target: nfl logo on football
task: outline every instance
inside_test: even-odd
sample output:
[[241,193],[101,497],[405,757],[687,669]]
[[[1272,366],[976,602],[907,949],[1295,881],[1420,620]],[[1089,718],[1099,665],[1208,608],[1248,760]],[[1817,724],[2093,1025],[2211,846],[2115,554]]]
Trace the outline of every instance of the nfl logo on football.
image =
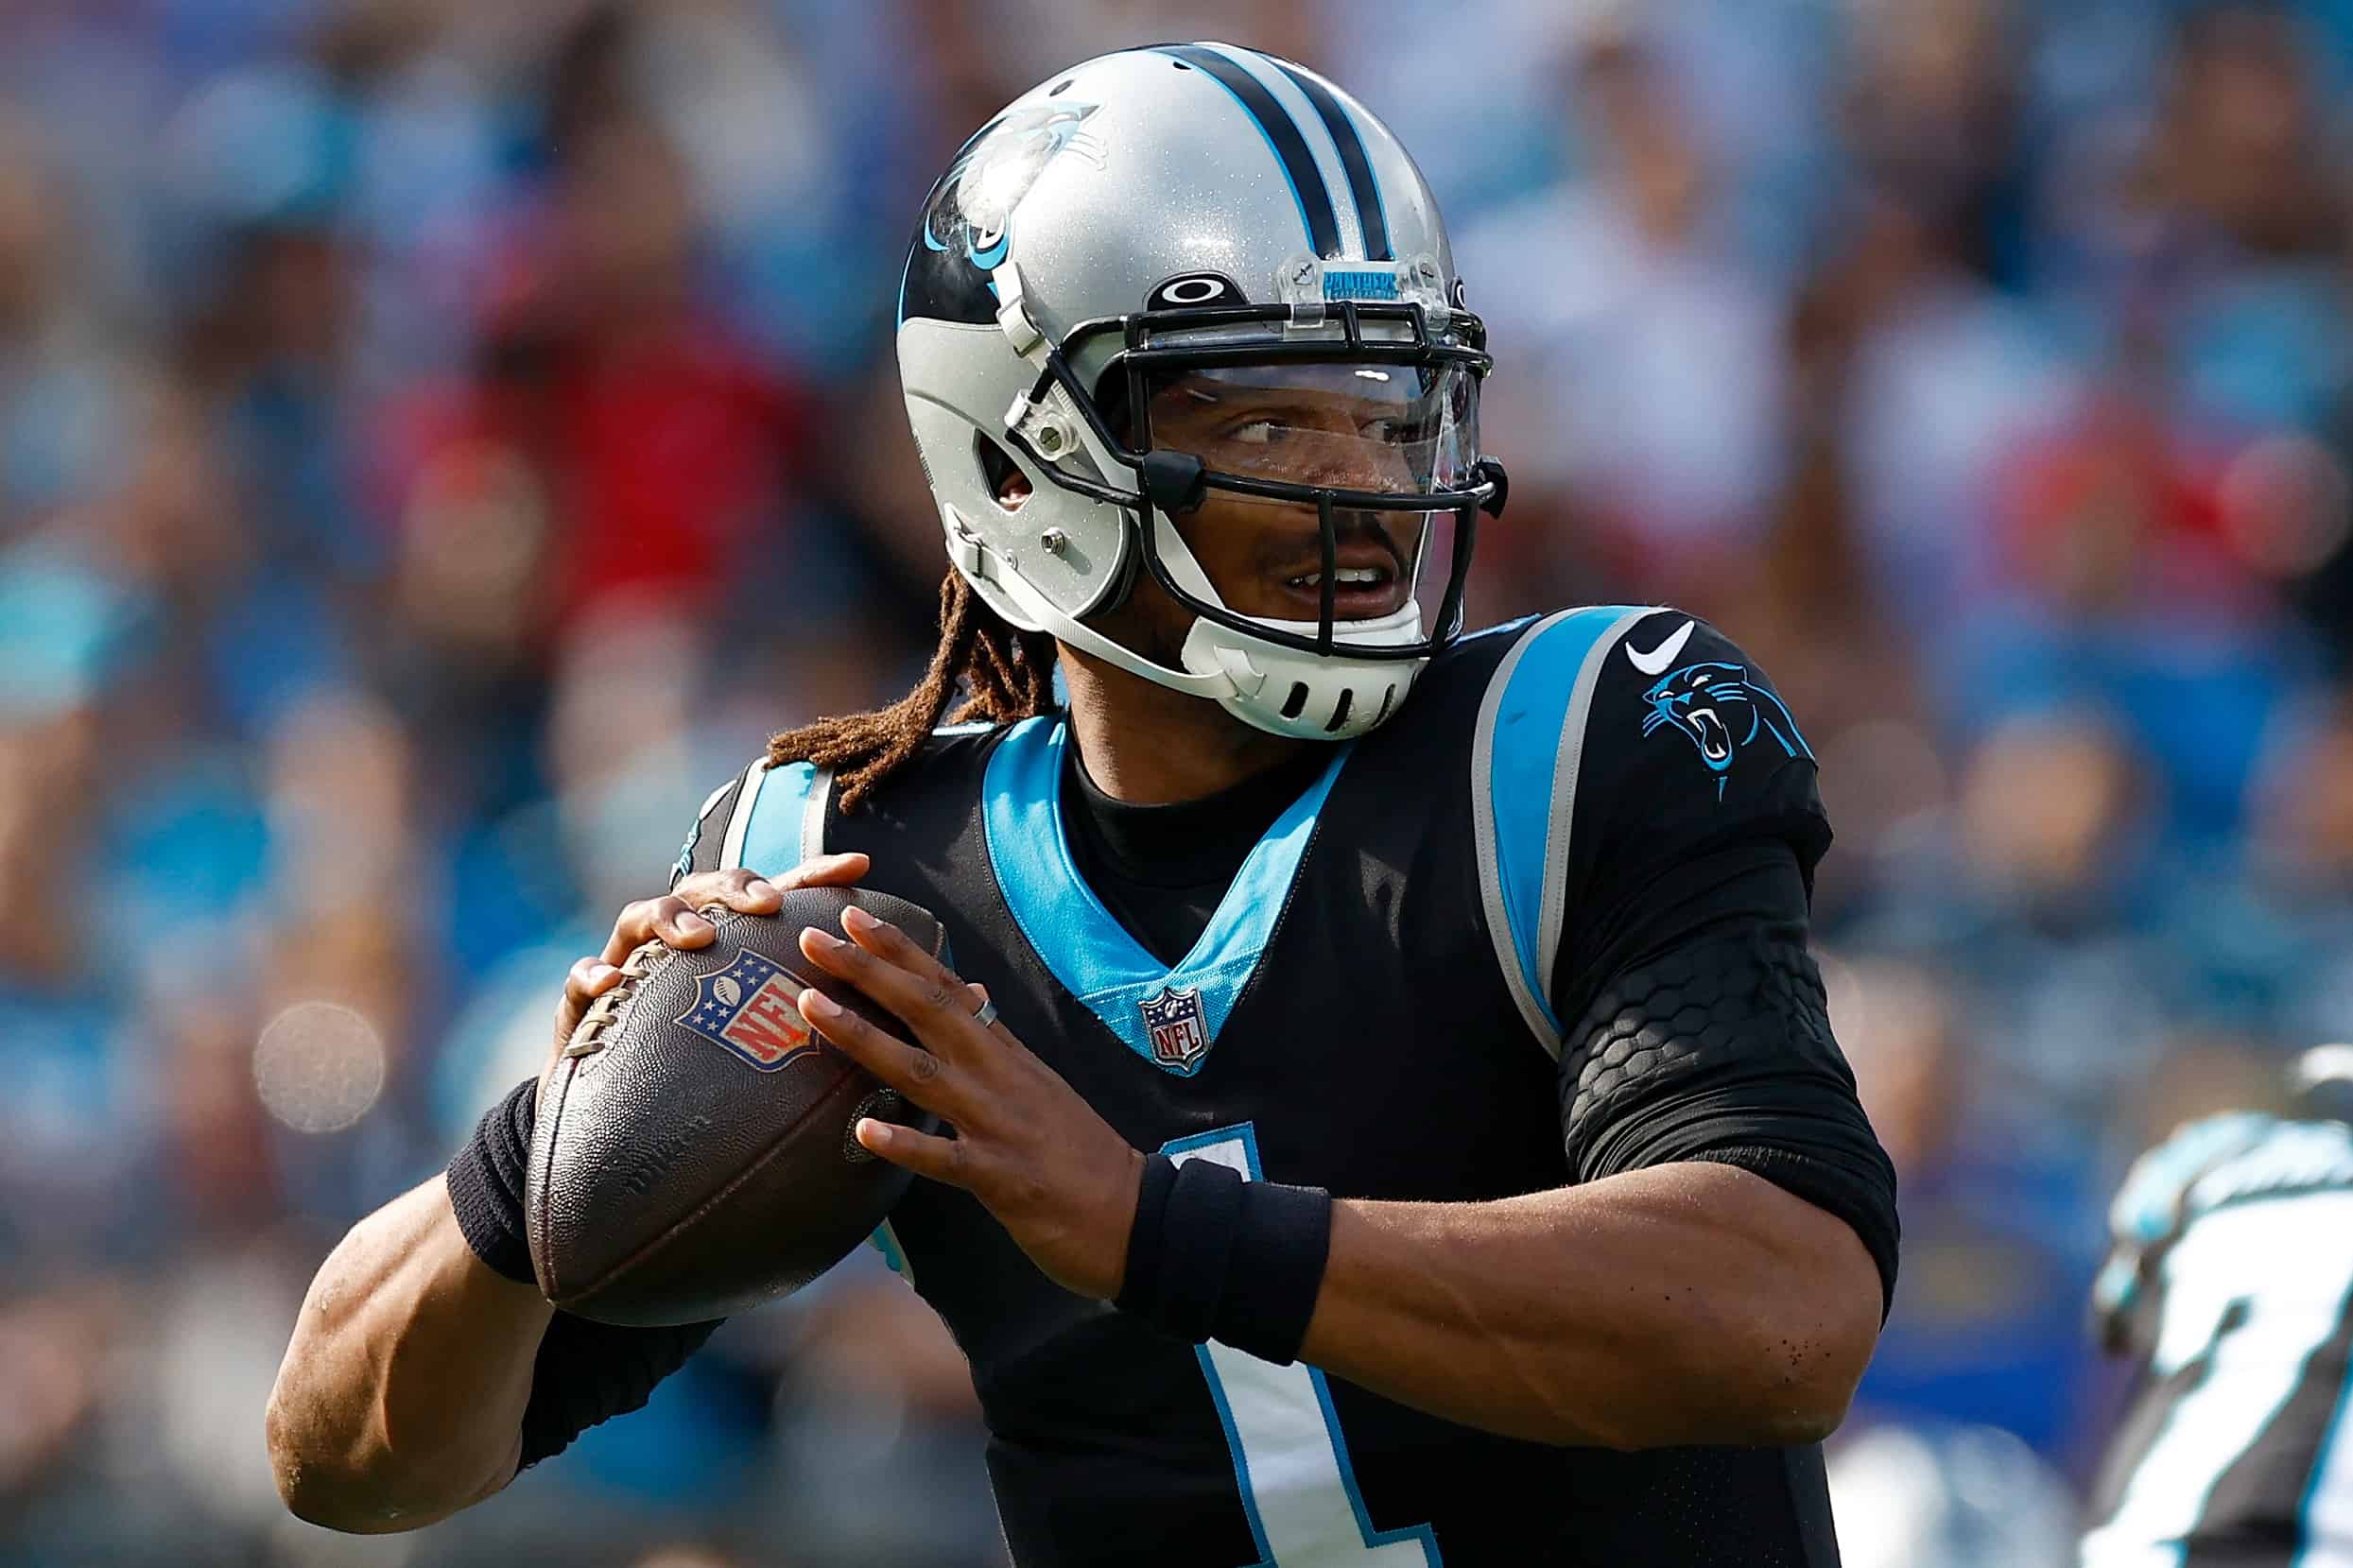
[[791,1003],[798,991],[780,967],[755,954],[745,951],[722,972],[699,977],[697,1003],[677,1021],[722,1045],[759,1071],[773,1071],[815,1045],[811,1028]]
[[1138,1003],[1147,1028],[1154,1060],[1164,1066],[1188,1072],[1205,1053],[1209,1043],[1198,988],[1163,987],[1160,991]]

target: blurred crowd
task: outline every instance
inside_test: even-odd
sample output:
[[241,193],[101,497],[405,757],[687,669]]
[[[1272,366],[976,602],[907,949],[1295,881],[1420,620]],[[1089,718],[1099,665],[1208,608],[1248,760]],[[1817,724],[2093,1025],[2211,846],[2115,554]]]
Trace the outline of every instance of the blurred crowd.
[[309,1271],[353,1218],[437,1168],[495,1094],[536,1068],[560,976],[625,901],[657,889],[697,801],[782,725],[900,694],[922,666],[942,559],[890,362],[894,277],[922,192],[968,131],[1052,66],[1123,43],[1221,36],[1306,60],[1351,86],[1418,151],[1498,353],[1485,430],[1514,476],[1511,511],[1482,536],[1479,620],[1577,602],[1671,601],[1719,621],[1771,672],[1816,744],[1839,841],[1816,890],[1834,1022],[1904,1180],[1905,1278],[1843,1465],[1851,1562],[2035,1565],[2052,1554],[2117,1392],[2083,1327],[2107,1189],[2134,1151],[2191,1110],[2269,1101],[2288,1052],[2353,1031],[2353,146],[2344,138],[2353,0],[10,0],[0,65],[0,1559],[14,1563],[975,1566],[997,1561],[968,1378],[926,1308],[863,1255],[786,1307],[733,1324],[640,1415],[597,1431],[493,1503],[421,1537],[346,1541],[285,1517],[260,1449],[261,1405]]

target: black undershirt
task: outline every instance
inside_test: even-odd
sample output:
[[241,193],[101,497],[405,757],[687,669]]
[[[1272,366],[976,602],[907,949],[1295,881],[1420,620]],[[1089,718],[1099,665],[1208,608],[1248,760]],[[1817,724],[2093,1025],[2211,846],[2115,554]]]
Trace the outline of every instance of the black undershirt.
[[1075,746],[1066,748],[1060,804],[1067,842],[1080,873],[1105,907],[1146,951],[1166,966],[1176,966],[1199,939],[1252,849],[1332,762],[1328,748],[1305,748],[1299,756],[1205,798],[1174,803],[1141,805],[1121,801],[1103,792],[1087,774]]

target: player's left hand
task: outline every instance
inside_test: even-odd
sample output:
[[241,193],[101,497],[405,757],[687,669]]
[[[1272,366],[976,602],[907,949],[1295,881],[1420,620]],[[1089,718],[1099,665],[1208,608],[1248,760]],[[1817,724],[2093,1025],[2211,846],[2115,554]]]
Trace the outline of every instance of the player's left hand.
[[892,1088],[953,1126],[955,1137],[937,1136],[870,1118],[859,1121],[855,1135],[869,1151],[921,1175],[962,1188],[981,1201],[1047,1276],[1072,1292],[1104,1300],[1120,1290],[1144,1164],[1144,1157],[999,1021],[983,1027],[975,1016],[986,994],[962,981],[894,926],[854,906],[842,915],[848,941],[812,927],[800,934],[800,950],[814,965],[851,984],[908,1025],[921,1043],[904,1042],[806,989],[797,1001],[801,1012],[827,1039]]

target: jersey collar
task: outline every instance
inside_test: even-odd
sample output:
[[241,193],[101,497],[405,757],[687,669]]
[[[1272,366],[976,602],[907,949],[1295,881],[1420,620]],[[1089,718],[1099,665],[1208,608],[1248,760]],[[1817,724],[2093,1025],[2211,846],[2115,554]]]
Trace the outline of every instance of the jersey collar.
[[1188,1077],[1198,1071],[1263,954],[1315,831],[1320,812],[1354,745],[1337,744],[1331,762],[1254,845],[1194,947],[1173,967],[1162,965],[1112,916],[1081,874],[1070,852],[1059,802],[1068,732],[1059,716],[1040,716],[1013,726],[992,753],[982,784],[984,837],[997,884],[1019,929],[1054,978],[1135,1053],[1166,1071]]

